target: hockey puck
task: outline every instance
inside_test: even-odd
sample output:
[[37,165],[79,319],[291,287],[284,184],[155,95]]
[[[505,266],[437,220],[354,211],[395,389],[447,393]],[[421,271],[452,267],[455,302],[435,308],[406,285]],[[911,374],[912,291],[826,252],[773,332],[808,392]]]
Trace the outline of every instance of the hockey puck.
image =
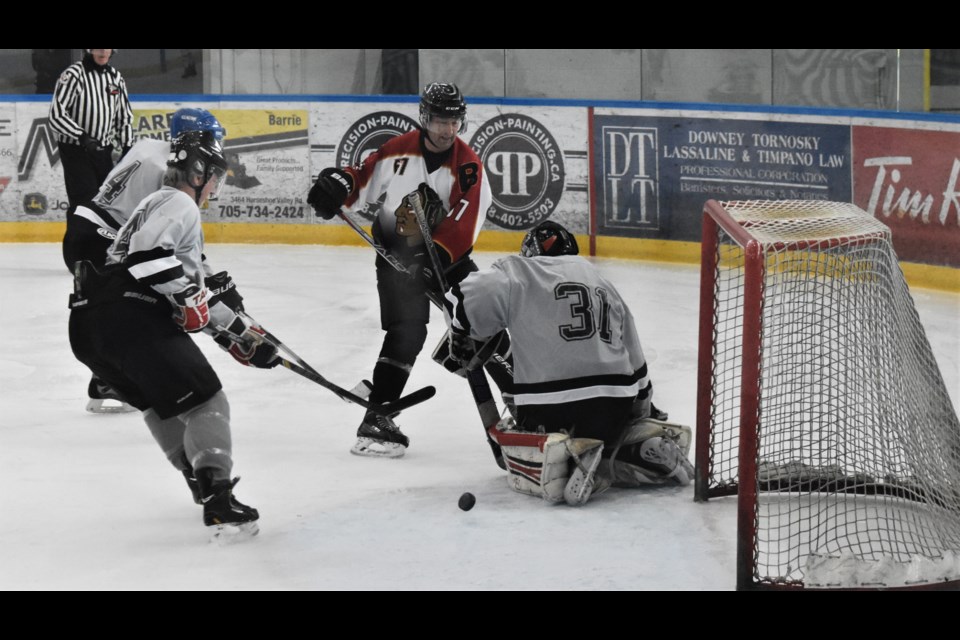
[[468,511],[472,509],[476,502],[476,498],[472,493],[466,492],[461,495],[459,499],[458,504],[459,508],[464,511]]

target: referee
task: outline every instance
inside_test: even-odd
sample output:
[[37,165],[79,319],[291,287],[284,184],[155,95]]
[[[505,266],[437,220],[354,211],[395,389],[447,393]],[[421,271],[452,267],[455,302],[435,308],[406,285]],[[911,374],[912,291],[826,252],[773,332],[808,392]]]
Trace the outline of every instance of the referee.
[[118,70],[108,65],[114,49],[86,49],[82,60],[67,67],[57,81],[49,114],[50,125],[57,134],[60,157],[63,163],[64,181],[71,210],[94,197],[113,166],[112,149],[115,142],[124,154],[132,144],[132,111],[124,80]]

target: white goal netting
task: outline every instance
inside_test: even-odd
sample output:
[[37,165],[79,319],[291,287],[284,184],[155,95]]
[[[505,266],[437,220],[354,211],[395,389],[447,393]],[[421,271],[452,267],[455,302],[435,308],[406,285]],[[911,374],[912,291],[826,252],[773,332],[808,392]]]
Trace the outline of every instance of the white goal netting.
[[[756,584],[816,587],[870,588],[907,586],[960,580],[960,426],[898,263],[887,227],[862,210],[848,203],[804,201],[720,202],[714,266],[712,310],[713,337],[710,361],[709,492],[716,496],[741,491],[748,482],[755,487],[752,575]],[[743,411],[756,426],[756,474],[742,478],[738,461]],[[759,353],[758,390],[743,400],[744,353]],[[760,296],[759,333],[744,330],[746,297],[751,289]],[[755,260],[763,277],[755,282],[746,277],[748,261]]]

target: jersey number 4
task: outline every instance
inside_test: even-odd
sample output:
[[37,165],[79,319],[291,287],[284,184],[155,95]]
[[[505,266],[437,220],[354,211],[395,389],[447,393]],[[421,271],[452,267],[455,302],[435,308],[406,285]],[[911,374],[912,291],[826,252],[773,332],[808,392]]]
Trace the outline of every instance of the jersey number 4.
[[114,202],[119,195],[123,192],[130,177],[140,167],[141,163],[139,160],[132,163],[127,167],[123,169],[111,178],[99,198],[104,204],[110,204]]
[[565,341],[583,340],[590,339],[595,335],[599,335],[600,340],[607,343],[612,343],[612,334],[610,326],[610,306],[607,292],[604,288],[596,287],[593,292],[596,296],[599,313],[596,323],[594,318],[592,298],[590,289],[585,284],[574,282],[565,282],[557,285],[554,289],[554,295],[556,300],[568,300],[572,319],[578,322],[571,324],[563,324],[559,326],[559,334]]

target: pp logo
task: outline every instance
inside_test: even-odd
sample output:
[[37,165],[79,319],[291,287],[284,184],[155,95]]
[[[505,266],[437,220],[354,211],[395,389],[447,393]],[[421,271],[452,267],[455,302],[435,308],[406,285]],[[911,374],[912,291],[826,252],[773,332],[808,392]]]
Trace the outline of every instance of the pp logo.
[[98,227],[96,231],[100,235],[106,239],[111,240],[115,240],[117,236],[116,233],[111,230],[100,227]]
[[[369,114],[352,124],[342,138],[337,148],[336,157],[337,166],[341,167],[358,165],[369,155],[390,139],[408,132],[416,128],[417,124],[412,118],[396,112],[384,111]],[[376,216],[376,211],[368,209],[359,213],[370,221]]]
[[548,218],[558,206],[564,189],[565,175],[562,151],[549,131],[535,119],[521,114],[502,114],[482,124],[471,140],[471,146],[481,158],[493,193],[493,204],[487,214],[487,219],[504,228],[516,230],[527,229]]

